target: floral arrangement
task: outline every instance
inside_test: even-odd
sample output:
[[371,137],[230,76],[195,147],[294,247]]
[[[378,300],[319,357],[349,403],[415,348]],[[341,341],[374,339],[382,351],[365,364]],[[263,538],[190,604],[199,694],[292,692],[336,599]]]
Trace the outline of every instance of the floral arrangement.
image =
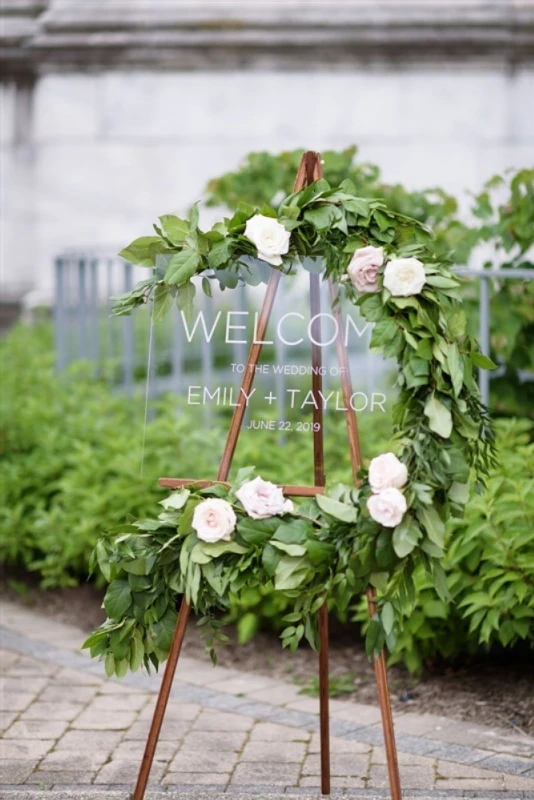
[[288,196],[277,209],[244,206],[207,232],[200,231],[196,207],[187,221],[171,215],[161,217],[155,235],[136,240],[120,254],[134,263],[151,269],[151,276],[115,301],[114,314],[127,314],[152,299],[155,319],[162,317],[175,299],[184,312],[193,304],[196,289],[191,279],[200,274],[204,291],[210,296],[212,280],[229,289],[242,280],[256,284],[265,278],[264,263],[288,273],[296,268],[321,269],[360,310],[365,320],[375,323],[370,346],[397,360],[398,397],[393,412],[395,451],[374,457],[358,488],[341,486],[293,506],[274,485],[253,476],[253,469],[241,470],[230,487],[218,483],[205,490],[192,485],[171,494],[157,519],[139,521],[110,533],[98,542],[92,561],[110,583],[104,603],[109,620],[85,642],[93,656],[105,657],[108,674],[159,664],[167,655],[175,625],[177,597],[185,592],[207,630],[207,648],[213,653],[214,644],[224,638],[213,612],[227,608],[229,598],[257,585],[283,593],[293,603],[282,638],[284,644],[295,648],[303,637],[316,647],[315,613],[327,599],[345,609],[353,596],[370,583],[379,590],[379,607],[367,630],[367,652],[378,651],[394,637],[395,621],[413,597],[412,573],[423,562],[443,599],[448,597],[442,566],[445,524],[450,515],[462,516],[472,478],[480,490],[493,459],[493,434],[485,409],[481,406],[473,367],[494,367],[465,332],[465,316],[459,305],[459,282],[445,261],[434,253],[432,234],[419,223],[389,210],[382,201],[359,198],[349,180],[334,189],[322,180]]

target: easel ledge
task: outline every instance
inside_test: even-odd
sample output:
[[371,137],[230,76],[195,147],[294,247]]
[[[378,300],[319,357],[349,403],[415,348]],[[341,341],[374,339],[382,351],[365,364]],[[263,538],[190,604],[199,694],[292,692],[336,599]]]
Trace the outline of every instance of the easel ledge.
[[[163,487],[176,488],[187,486],[194,486],[198,488],[206,488],[217,485],[228,487],[232,484],[224,481],[171,478],[164,477],[159,479],[159,485]],[[286,495],[291,496],[312,497],[318,494],[324,494],[325,488],[320,486],[307,486],[287,485],[279,484],[278,486]]]

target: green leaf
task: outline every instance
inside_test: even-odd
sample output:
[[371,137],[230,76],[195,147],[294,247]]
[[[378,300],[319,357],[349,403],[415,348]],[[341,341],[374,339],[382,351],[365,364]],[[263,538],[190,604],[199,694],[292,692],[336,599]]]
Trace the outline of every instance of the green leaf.
[[194,306],[194,300],[196,292],[196,288],[192,282],[188,281],[187,283],[183,284],[178,288],[177,301],[178,308],[182,311],[187,321],[190,321]]
[[131,672],[136,672],[141,667],[144,655],[144,647],[140,637],[138,635],[134,635],[130,644],[130,653],[129,664]]
[[214,543],[208,543],[202,542],[200,546],[203,552],[212,558],[215,558],[226,553],[230,553],[243,554],[248,552],[247,548],[234,541],[221,541]]
[[165,284],[176,285],[180,285],[188,282],[196,273],[201,262],[201,258],[198,252],[190,248],[186,248],[173,255],[167,267],[164,280]]
[[154,292],[153,301],[154,305],[153,310],[153,318],[154,322],[158,322],[163,319],[170,309],[172,305],[172,297],[166,285],[164,284],[158,284]]
[[131,591],[128,581],[124,579],[116,579],[108,587],[104,600],[104,607],[108,616],[113,619],[121,619],[130,606],[132,600]]
[[442,549],[444,545],[445,530],[445,526],[435,507],[422,507],[417,510],[417,517],[421,523],[431,541]]
[[469,484],[465,483],[453,482],[448,492],[448,496],[450,500],[460,505],[464,505],[468,503],[470,490]]
[[449,372],[453,386],[454,392],[457,398],[459,396],[462,388],[464,374],[463,363],[459,353],[458,348],[455,343],[449,343],[447,346],[447,361]]
[[191,493],[187,488],[180,488],[172,493],[171,495],[160,502],[164,509],[169,510],[171,509],[178,510],[184,507]]
[[435,287],[444,289],[455,288],[460,287],[460,282],[456,279],[443,276],[439,275],[427,275],[426,280],[426,284]]
[[166,215],[159,217],[164,234],[174,245],[182,245],[189,233],[189,223],[185,220],[173,215]]
[[358,511],[356,507],[342,503],[329,497],[326,495],[317,495],[316,500],[317,504],[322,511],[340,521],[350,523],[355,523],[358,515]]
[[151,267],[155,266],[157,251],[162,252],[167,250],[163,241],[159,236],[147,236],[140,237],[134,241],[124,249],[120,251],[118,255],[133,264],[138,266]]
[[429,418],[429,428],[443,438],[449,438],[452,431],[452,416],[450,410],[437,399],[435,393],[432,393],[425,404],[424,413]]
[[213,269],[218,269],[230,259],[234,246],[234,244],[231,239],[225,239],[215,242],[211,247],[208,254],[208,260],[209,266]]
[[271,545],[276,548],[283,551],[291,556],[302,556],[306,554],[307,550],[305,546],[298,544],[290,544],[272,539],[271,541]]
[[108,653],[105,659],[105,672],[108,678],[113,676],[115,672],[115,659],[112,653]]
[[393,607],[389,601],[383,604],[381,615],[382,623],[386,635],[389,635],[392,631],[394,626],[395,620],[395,615]]
[[478,367],[482,369],[489,370],[493,370],[497,369],[497,365],[493,362],[491,358],[481,353],[475,352],[470,353],[470,358],[473,364]]
[[415,520],[409,515],[405,515],[404,520],[393,530],[393,547],[395,552],[399,558],[403,558],[411,553],[416,546],[421,536],[421,531]]
[[239,534],[243,540],[250,544],[256,545],[260,545],[268,541],[276,530],[280,523],[279,519],[271,518],[264,520],[254,520],[246,517],[238,522],[237,529]]
[[326,231],[343,217],[342,211],[336,206],[329,204],[321,204],[305,211],[304,216],[305,220],[309,222],[319,231]]
[[306,558],[301,557],[283,556],[278,563],[275,570],[275,590],[279,591],[295,589],[299,587],[306,576],[308,572],[309,566]]

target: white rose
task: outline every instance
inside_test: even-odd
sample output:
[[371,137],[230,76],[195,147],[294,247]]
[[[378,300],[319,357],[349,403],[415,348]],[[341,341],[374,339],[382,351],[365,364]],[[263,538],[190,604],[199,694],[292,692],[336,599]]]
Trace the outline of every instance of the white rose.
[[256,245],[258,252],[258,258],[272,265],[277,266],[282,265],[282,260],[281,255],[286,254],[289,248],[290,234],[285,228],[277,219],[258,214],[247,220],[244,236]]
[[210,498],[205,500],[195,507],[192,523],[192,527],[197,531],[198,538],[206,542],[213,543],[219,541],[229,541],[237,523],[237,519],[231,504],[224,500],[219,498]]
[[406,466],[392,453],[386,453],[372,459],[369,468],[369,482],[373,493],[377,493],[389,488],[393,488],[400,489],[405,485],[408,479],[408,474]]
[[235,493],[249,516],[254,519],[262,519],[286,513],[292,512],[294,507],[292,501],[285,499],[282,490],[274,484],[258,477],[253,480],[247,482]]
[[386,265],[384,273],[384,287],[388,289],[393,296],[409,296],[419,294],[426,281],[426,274],[422,262],[417,259],[413,258],[400,258],[392,260]]
[[379,269],[384,263],[384,253],[381,247],[368,246],[356,250],[347,269],[347,272],[352,283],[359,292],[364,293],[377,293],[379,289],[378,279]]
[[393,528],[400,524],[407,509],[407,504],[404,496],[397,488],[388,488],[378,493],[371,495],[367,501],[367,506],[372,519],[376,521],[385,527]]

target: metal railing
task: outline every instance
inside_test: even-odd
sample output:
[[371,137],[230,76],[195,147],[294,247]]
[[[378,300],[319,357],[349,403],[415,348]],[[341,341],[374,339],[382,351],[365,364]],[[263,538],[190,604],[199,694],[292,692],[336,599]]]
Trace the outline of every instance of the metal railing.
[[[239,376],[232,375],[228,355],[234,364],[245,364],[248,345],[238,341],[228,345],[219,339],[185,342],[183,325],[176,306],[162,323],[157,323],[151,336],[148,310],[130,317],[110,317],[111,296],[130,291],[136,281],[146,276],[146,271],[107,254],[71,252],[56,258],[55,335],[58,369],[65,369],[73,360],[84,359],[91,363],[98,375],[106,375],[117,388],[128,393],[145,388],[147,377],[150,396],[156,396],[167,391],[181,393],[187,381],[196,378],[206,387],[230,378],[233,384]],[[490,347],[491,291],[490,280],[533,280],[534,269],[480,270],[457,268],[456,274],[479,281],[479,337],[482,353],[489,355]],[[369,351],[370,329],[361,340],[348,348],[352,368],[360,389],[369,394],[382,386],[389,367],[382,357]],[[199,295],[200,306],[209,327],[213,321],[214,310],[221,308],[240,313],[259,308],[262,292],[240,285],[235,291],[218,294],[214,301]],[[274,337],[271,353],[266,356],[277,363],[308,364],[307,346],[287,348],[279,337]],[[289,310],[296,310],[292,300],[280,291],[274,311],[274,325]],[[488,405],[491,373],[480,369],[479,383],[483,402]],[[283,396],[284,377],[277,373],[275,377],[278,399]],[[329,308],[326,293],[322,304],[325,311]],[[278,412],[284,411],[279,399]]]

